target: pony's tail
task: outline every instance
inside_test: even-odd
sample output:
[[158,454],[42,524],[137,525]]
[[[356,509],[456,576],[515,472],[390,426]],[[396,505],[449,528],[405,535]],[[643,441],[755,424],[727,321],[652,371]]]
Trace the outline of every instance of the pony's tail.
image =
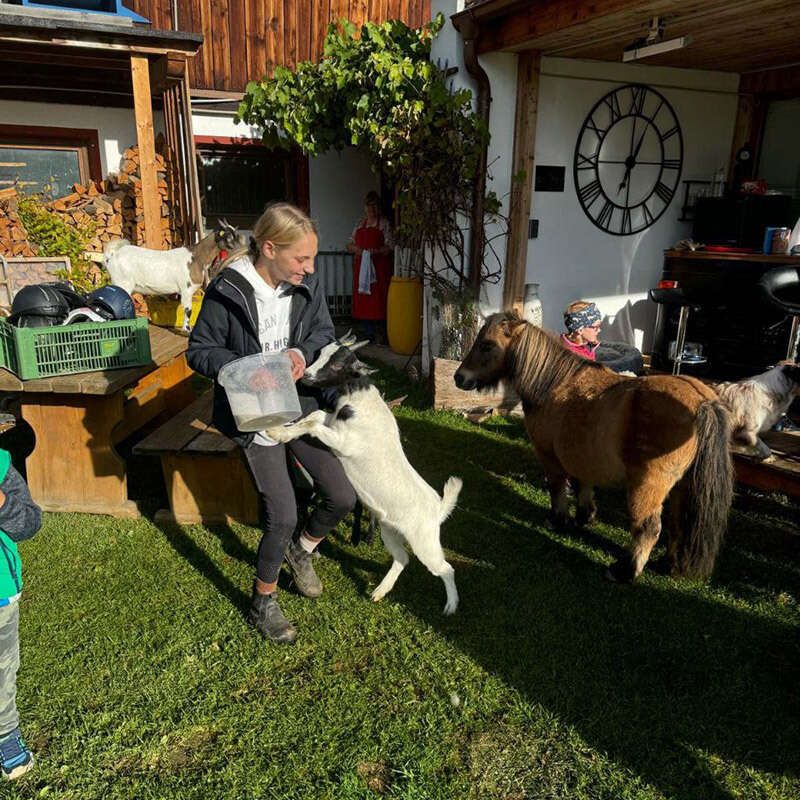
[[441,525],[449,516],[452,512],[455,506],[463,484],[462,479],[458,477],[451,476],[446,482],[443,488],[443,492],[441,501],[439,521]]
[[720,401],[705,401],[698,409],[695,425],[697,441],[697,452],[689,472],[677,487],[682,497],[676,498],[681,509],[676,522],[680,529],[674,533],[678,538],[673,567],[677,575],[700,578],[708,577],[711,573],[727,527],[728,516],[733,497],[734,472],[729,448],[731,427],[730,416]]

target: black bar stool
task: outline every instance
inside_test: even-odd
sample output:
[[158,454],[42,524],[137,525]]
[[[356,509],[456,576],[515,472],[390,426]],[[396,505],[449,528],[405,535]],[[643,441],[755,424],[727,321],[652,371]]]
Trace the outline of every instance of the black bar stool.
[[[791,316],[792,320],[786,358],[792,361],[796,361],[798,341],[800,337],[800,268],[793,266],[784,266],[771,269],[764,273],[758,283],[759,290],[764,301]],[[786,291],[791,295],[792,299],[785,297]]]
[[[696,312],[701,309],[701,304],[689,297],[682,288],[675,287],[673,288],[659,288],[649,290],[649,296],[652,301],[658,304],[658,316],[656,322],[656,331],[658,331],[661,321],[662,308],[680,308],[672,373],[676,375],[680,374],[681,366],[687,358],[685,351],[685,341],[690,309]],[[692,363],[705,363],[706,359],[692,356]]]

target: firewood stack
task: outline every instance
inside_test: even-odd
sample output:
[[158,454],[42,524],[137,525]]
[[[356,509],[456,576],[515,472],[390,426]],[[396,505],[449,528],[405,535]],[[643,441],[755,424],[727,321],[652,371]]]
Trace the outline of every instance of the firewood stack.
[[36,255],[36,251],[28,241],[28,235],[24,225],[18,215],[17,208],[17,193],[15,188],[0,190],[0,254],[9,257],[32,257]]
[[[163,136],[159,135],[156,142],[156,168],[158,179],[158,190],[161,201],[161,218],[160,223],[163,250],[183,245],[183,236],[176,197],[178,185],[176,164],[164,141]],[[110,175],[109,179],[116,178],[117,188],[128,187],[128,191],[123,202],[122,210],[124,235],[133,243],[144,245],[145,241],[144,216],[143,201],[141,189],[140,164],[138,148],[132,147],[124,152],[120,170],[117,176]]]
[[[115,239],[124,238],[135,244],[145,245],[144,217],[138,147],[131,147],[124,152],[119,173],[112,174],[98,183],[74,184],[72,193],[49,202],[48,208],[60,216],[69,224],[78,227],[93,226],[94,234],[87,246],[87,252],[101,254],[105,243]],[[161,247],[166,250],[183,244],[180,214],[177,203],[178,181],[177,166],[163,139],[160,135],[157,140],[156,166],[158,178],[158,190],[161,202]],[[16,189],[0,191],[0,254],[8,256],[36,256],[36,247],[30,243],[24,227],[16,212]]]

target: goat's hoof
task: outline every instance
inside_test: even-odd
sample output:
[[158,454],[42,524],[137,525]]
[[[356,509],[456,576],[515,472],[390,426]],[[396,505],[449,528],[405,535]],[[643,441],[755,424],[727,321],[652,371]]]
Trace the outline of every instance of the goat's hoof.
[[372,592],[370,596],[372,601],[376,603],[380,601],[384,598],[386,593],[382,591],[378,591],[377,589]]
[[458,605],[457,601],[455,602],[447,602],[442,613],[447,616],[452,615],[456,612]]

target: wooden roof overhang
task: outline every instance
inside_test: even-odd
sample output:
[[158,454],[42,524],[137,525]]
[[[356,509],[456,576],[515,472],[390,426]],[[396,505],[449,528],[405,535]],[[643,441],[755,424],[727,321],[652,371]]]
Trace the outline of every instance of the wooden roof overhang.
[[457,28],[469,17],[479,25],[478,52],[535,50],[546,56],[621,62],[624,48],[646,35],[650,17],[661,16],[666,26],[665,39],[688,35],[693,39],[687,47],[637,61],[641,64],[746,73],[775,68],[800,62],[800,3],[793,0],[586,0],[476,0],[452,18]]
[[[634,64],[729,72],[740,75],[738,109],[731,146],[731,175],[737,151],[746,143],[756,152],[750,164],[757,164],[769,100],[800,95],[800,3],[795,0],[523,0],[468,0],[465,9],[451,17],[465,41],[465,53],[515,52],[519,55],[512,175],[533,169],[541,56],[546,56],[622,63],[624,49],[647,35],[650,18],[660,16],[665,26],[664,40],[690,35],[692,41],[684,48],[637,60]],[[518,181],[512,188],[511,212],[505,269],[504,306],[520,307],[526,270],[527,222],[531,206],[531,191]]]
[[[204,234],[193,138],[187,60],[195,55],[203,42],[203,35],[154,29],[144,25],[127,25],[95,20],[88,14],[72,19],[57,15],[36,15],[16,14],[3,8],[0,18],[0,98],[42,102],[55,102],[132,108],[140,156],[141,184],[146,247],[161,248],[161,205],[156,168],[153,117],[154,103],[163,110],[166,142],[177,159],[180,184],[175,201],[187,243]],[[24,125],[24,118],[7,121]]]
[[133,107],[132,56],[144,58],[148,63],[153,94],[158,97],[170,83],[180,81],[186,70],[186,61],[196,54],[204,39],[198,34],[156,30],[143,26],[123,25],[20,15],[0,13],[0,98],[123,107]]

